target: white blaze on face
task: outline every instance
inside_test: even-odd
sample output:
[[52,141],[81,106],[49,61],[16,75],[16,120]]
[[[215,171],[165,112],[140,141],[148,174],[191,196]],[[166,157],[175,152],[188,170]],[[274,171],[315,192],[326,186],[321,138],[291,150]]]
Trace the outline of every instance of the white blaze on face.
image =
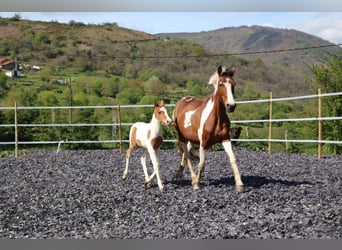
[[166,108],[165,107],[161,107],[160,110],[164,112],[166,118],[166,122],[169,123],[171,122],[171,118],[169,116]]
[[184,128],[190,127],[191,125],[191,118],[194,113],[196,112],[194,111],[189,111],[185,113]]
[[234,95],[233,97],[232,89],[232,85],[230,83],[226,82],[225,84],[227,91],[228,104],[234,106],[235,104]]

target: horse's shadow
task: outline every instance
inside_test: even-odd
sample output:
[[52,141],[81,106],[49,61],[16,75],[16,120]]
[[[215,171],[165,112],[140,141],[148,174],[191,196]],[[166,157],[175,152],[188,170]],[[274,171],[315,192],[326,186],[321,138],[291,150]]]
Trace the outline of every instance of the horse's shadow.
[[[313,185],[311,184],[313,183],[306,181],[293,181],[277,179],[268,178],[261,176],[241,176],[242,180],[245,186],[245,187],[258,188],[259,188],[265,185],[272,184],[279,184],[285,186],[293,187],[294,186],[299,186],[305,184]],[[230,185],[234,186],[235,182],[233,177],[222,177],[222,178],[209,181],[209,185],[218,186],[225,185],[230,186]]]
[[[278,184],[291,187],[303,185],[312,185],[312,183],[307,181],[292,181],[277,179],[268,178],[261,176],[241,176],[241,178],[243,182],[245,187],[249,187],[255,189],[261,188],[263,186],[270,184]],[[210,179],[206,181],[201,181],[203,185],[207,185],[216,187],[227,186],[235,186],[235,182],[233,177],[222,177],[218,179]],[[191,186],[191,181],[190,179],[186,179],[176,180],[174,179],[170,181],[170,183],[175,184],[182,186]]]

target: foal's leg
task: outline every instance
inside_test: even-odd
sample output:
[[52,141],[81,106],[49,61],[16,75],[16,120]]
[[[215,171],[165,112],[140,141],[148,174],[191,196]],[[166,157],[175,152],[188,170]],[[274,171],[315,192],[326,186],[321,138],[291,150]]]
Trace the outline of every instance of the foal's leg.
[[146,183],[147,187],[150,187],[151,185],[150,180],[147,169],[146,160],[147,151],[144,147],[143,150],[143,152],[141,157],[140,160],[142,165],[145,178],[145,185]]
[[155,174],[157,178],[157,181],[160,191],[163,191],[164,187],[163,183],[162,182],[159,174],[160,162],[160,150],[158,149],[155,150],[151,147],[149,147],[148,150],[153,166],[154,171],[152,175],[151,176],[149,181],[153,181],[152,180]]
[[204,169],[205,163],[205,151],[203,147],[201,145],[199,149],[200,155],[199,164],[197,176],[196,176],[194,181],[193,182],[193,189],[195,190],[199,189],[199,187],[201,175]]
[[129,147],[129,148],[126,153],[126,163],[124,172],[122,176],[122,180],[125,180],[127,177],[128,173],[128,169],[129,163],[131,152],[132,152],[134,148],[133,147]]
[[241,179],[241,178],[236,161],[236,159],[232,149],[232,144],[230,140],[226,140],[228,141],[223,141],[222,144],[229,157],[231,165],[232,170],[234,175],[236,190],[238,192],[244,192],[244,185]]

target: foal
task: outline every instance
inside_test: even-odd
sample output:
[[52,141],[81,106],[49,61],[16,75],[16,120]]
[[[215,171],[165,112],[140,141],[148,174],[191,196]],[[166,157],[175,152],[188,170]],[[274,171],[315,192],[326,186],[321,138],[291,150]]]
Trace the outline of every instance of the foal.
[[[163,100],[162,99],[159,105],[155,99],[154,104],[154,111],[152,117],[151,123],[138,122],[134,123],[130,129],[129,140],[129,148],[126,153],[126,163],[124,172],[122,178],[124,180],[127,178],[129,161],[131,153],[137,145],[138,146],[142,147],[143,151],[141,158],[141,164],[142,164],[145,177],[145,183],[147,187],[150,187],[153,179],[156,175],[158,184],[160,191],[162,191],[164,187],[159,175],[160,161],[160,147],[163,142],[161,123],[169,126],[173,123],[170,117],[169,117]],[[153,165],[153,172],[151,176],[148,175],[146,163],[146,153],[148,152]]]

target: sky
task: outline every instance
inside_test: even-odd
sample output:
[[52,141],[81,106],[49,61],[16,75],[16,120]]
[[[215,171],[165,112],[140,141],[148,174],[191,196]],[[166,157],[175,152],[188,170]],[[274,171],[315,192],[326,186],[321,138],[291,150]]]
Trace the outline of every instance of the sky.
[[61,23],[69,23],[71,20],[88,24],[116,23],[121,27],[141,31],[152,34],[161,33],[184,32],[195,32],[208,31],[228,27],[237,27],[243,25],[257,25],[268,26],[277,28],[294,29],[320,37],[330,42],[337,44],[342,44],[342,12],[0,12],[0,17],[11,17],[18,13],[23,19],[46,21],[57,21]]

